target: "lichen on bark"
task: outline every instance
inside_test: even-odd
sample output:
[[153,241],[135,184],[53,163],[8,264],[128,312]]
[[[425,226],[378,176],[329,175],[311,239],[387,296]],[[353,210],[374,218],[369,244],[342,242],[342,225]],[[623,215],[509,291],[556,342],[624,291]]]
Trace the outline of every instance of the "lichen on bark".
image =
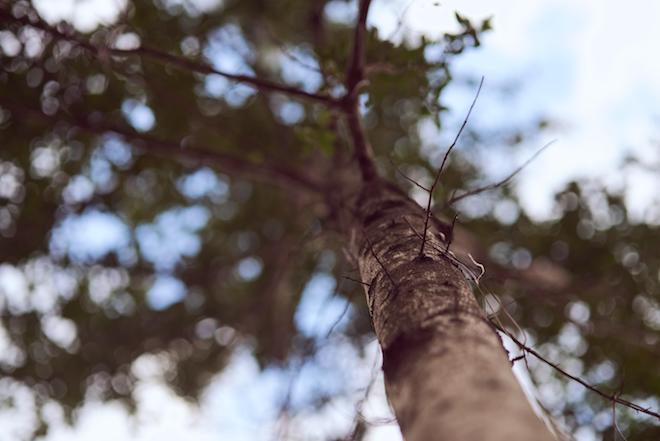
[[469,281],[445,250],[448,237],[446,226],[435,218],[428,229],[424,253],[419,253],[426,212],[400,190],[380,180],[365,183],[353,207],[351,252],[358,266],[365,290],[374,329],[382,348],[386,389],[406,441],[442,439],[456,441],[504,441],[553,440],[552,436],[533,411],[514,375],[500,339],[487,320],[473,294]]

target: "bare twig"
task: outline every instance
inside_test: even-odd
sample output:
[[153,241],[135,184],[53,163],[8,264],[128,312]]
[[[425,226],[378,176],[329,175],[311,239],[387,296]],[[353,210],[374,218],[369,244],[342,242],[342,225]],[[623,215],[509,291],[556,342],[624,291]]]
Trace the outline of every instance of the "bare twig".
[[[305,364],[312,360],[317,356],[319,348],[330,341],[330,338],[346,315],[350,309],[352,299],[350,295],[346,300],[344,308],[340,314],[333,322],[323,337],[321,341],[315,341],[311,340],[302,345],[300,357],[297,360],[292,370],[292,374],[289,380],[286,392],[279,409],[279,427],[276,431],[275,440],[283,439],[287,430],[285,418],[290,408],[294,389],[299,377],[301,371]],[[325,301],[328,302],[337,297],[342,288],[343,280],[337,284],[332,296]],[[320,320],[314,320],[315,326],[319,326],[324,321]],[[320,308],[317,314],[321,314],[327,308]],[[354,280],[347,277],[343,277],[347,279]]]
[[344,318],[350,309],[351,305],[351,300],[352,299],[348,298],[341,313],[340,314],[335,320],[329,328],[325,336],[326,339],[329,340],[330,336],[334,333],[336,328],[341,322]]
[[133,49],[122,49],[107,47],[97,47],[75,33],[65,33],[41,20],[32,22],[27,16],[21,17],[15,17],[8,11],[0,9],[0,21],[17,23],[27,26],[31,26],[46,32],[56,39],[63,40],[73,43],[101,60],[108,60],[108,55],[123,56],[136,55],[145,58],[176,68],[187,71],[204,74],[216,74],[236,82],[249,85],[263,92],[277,92],[304,99],[322,103],[332,107],[339,105],[338,101],[328,95],[311,93],[289,86],[277,83],[264,79],[247,75],[233,74],[216,69],[207,63],[190,59],[165,52],[146,46]]
[[400,32],[403,27],[405,18],[409,10],[415,2],[417,0],[409,0],[408,2],[401,11],[398,18],[397,23],[397,27],[390,34],[385,40],[391,40]]
[[513,334],[497,323],[491,320],[490,322],[492,326],[509,337],[523,352],[533,355],[536,358],[554,369],[564,376],[576,382],[610,402],[620,404],[636,411],[650,416],[660,420],[660,414],[654,411],[627,400],[621,398],[619,394],[609,394],[588,383],[579,377],[572,375],[560,367],[559,365],[548,360],[535,350],[526,345],[517,339]]
[[370,251],[376,260],[379,265],[383,270],[386,275],[394,287],[398,287],[396,283],[387,269],[382,261],[374,250],[371,242],[367,236],[366,235],[364,236]]
[[347,276],[343,276],[343,278],[354,282],[365,286],[369,287],[371,286],[370,284],[354,278]]
[[[616,441],[616,434],[618,433],[623,440],[627,441],[627,439],[618,426],[616,418],[616,402],[612,400],[612,415],[613,437],[613,441]],[[621,383],[618,389],[616,396],[620,397],[622,393],[624,384],[623,373],[622,374],[622,378]]]
[[452,242],[454,228],[457,220],[459,216],[458,213],[454,215],[450,228],[450,233],[446,239],[446,243],[445,252],[448,252],[450,246]]
[[418,238],[422,239],[422,235],[417,231],[405,216],[403,216],[403,219],[411,230]]
[[520,166],[513,171],[513,172],[503,179],[497,182],[486,185],[466,192],[457,196],[453,196],[443,205],[443,209],[448,207],[461,200],[481,193],[501,187],[507,184],[528,165],[533,161],[546,149],[556,142],[556,139],[546,144],[538,150]]
[[400,170],[392,160],[391,158],[388,158],[392,166],[398,174],[419,188],[429,193],[430,189],[422,185],[413,179],[408,176]]
[[447,150],[435,176],[434,181],[429,191],[429,193],[426,210],[426,214],[422,241],[419,254],[420,256],[424,255],[424,251],[427,237],[429,221],[431,214],[431,206],[434,192],[438,184],[444,167],[451,152],[457,143],[460,136],[464,130],[468,122],[469,118],[478,98],[484,82],[484,77],[482,76],[475,96],[463,121],[453,141]]

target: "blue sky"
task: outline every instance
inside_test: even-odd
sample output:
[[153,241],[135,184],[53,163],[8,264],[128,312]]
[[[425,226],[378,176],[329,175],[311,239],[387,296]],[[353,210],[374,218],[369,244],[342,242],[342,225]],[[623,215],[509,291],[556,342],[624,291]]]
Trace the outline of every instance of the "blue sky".
[[[619,161],[631,151],[648,164],[659,164],[656,127],[660,111],[660,59],[651,55],[660,35],[656,21],[660,14],[660,4],[639,0],[627,2],[625,7],[616,1],[520,0],[447,0],[375,0],[368,23],[394,39],[434,37],[455,29],[454,9],[476,21],[492,16],[494,29],[483,38],[483,47],[459,58],[453,69],[461,76],[486,76],[485,85],[471,121],[475,127],[493,128],[522,124],[544,115],[557,123],[549,132],[529,141],[510,158],[481,149],[486,170],[494,177],[504,176],[549,140],[558,141],[522,173],[515,187],[528,213],[540,219],[553,216],[551,195],[572,178],[597,177],[614,190],[628,183],[627,202],[636,217],[657,224],[660,219],[647,209],[656,196],[658,180],[655,174],[635,168],[624,174]],[[237,352],[230,367],[210,385],[199,410],[175,396],[158,381],[158,362],[146,356],[134,366],[143,379],[136,392],[141,406],[133,427],[125,410],[116,404],[87,403],[80,413],[80,421],[73,429],[62,427],[49,435],[47,440],[171,440],[183,438],[201,440],[267,440],[275,422],[277,400],[292,368],[259,372],[247,348]],[[138,250],[152,257],[159,270],[149,295],[154,308],[163,308],[183,296],[181,283],[167,273],[180,258],[195,253],[199,246],[197,233],[210,216],[200,205],[187,208],[174,208],[138,229],[136,243],[130,243],[125,225],[112,214],[93,211],[64,221],[53,238],[52,249],[84,262],[112,250],[129,253]],[[378,346],[372,341],[362,358],[341,343],[300,377],[300,395],[317,377],[339,369],[356,374],[354,379],[342,379],[355,393],[331,403],[318,414],[305,414],[291,422],[297,434],[350,426],[355,401],[361,398],[378,361]],[[68,19],[85,32],[112,21],[127,0],[63,0],[58,2],[34,1],[48,20]],[[321,273],[309,283],[295,321],[304,334],[316,336],[344,309],[340,301],[332,296],[335,284]],[[80,176],[67,197],[86,198],[95,186],[112,185],[102,179],[110,163],[117,165],[132,158],[111,138],[103,156],[96,158],[89,176]],[[179,181],[179,190],[191,200],[208,195],[221,202],[228,192],[229,180],[206,169]],[[218,34],[218,43],[207,49],[207,55],[226,64],[218,67],[243,73],[240,45],[222,45],[223,39],[237,40],[229,27]],[[454,83],[445,94],[451,109],[446,127],[458,127],[474,95],[474,88]],[[249,87],[228,85],[227,80],[209,77],[206,88],[210,95],[229,94],[237,105],[253,92]],[[138,129],[147,130],[154,124],[152,111],[139,101],[130,101],[121,109]],[[380,379],[374,386],[363,410],[370,419],[389,418]],[[427,152],[443,151],[454,132],[439,133],[422,124]],[[18,303],[26,294],[26,280],[6,265],[0,268],[0,277],[9,281]],[[396,425],[385,424],[370,429],[370,440],[400,440]],[[354,16],[354,6],[331,1],[326,14],[335,19]],[[241,277],[249,278],[261,271],[260,262],[247,259],[236,268]],[[28,421],[4,412],[0,414],[0,426],[20,429]],[[295,124],[298,111],[293,103],[281,101],[282,119]],[[509,83],[521,87],[512,99],[502,99],[497,86]],[[217,6],[221,0],[189,0],[203,10]],[[578,441],[595,440],[589,427],[578,430]],[[23,409],[31,408],[29,394],[16,391]],[[53,422],[61,419],[61,413],[54,404],[46,410]],[[289,75],[293,80],[305,74],[291,64]],[[341,365],[327,361],[338,357],[344,360]],[[249,413],[236,411],[236,402]],[[65,334],[67,324],[56,324]],[[402,16],[404,26],[395,33]],[[314,88],[314,77],[305,87]],[[166,0],[170,5],[184,0]],[[94,233],[103,229],[103,237]]]
[[[625,4],[613,1],[499,1],[461,0],[439,2],[413,1],[406,15],[414,34],[437,35],[453,26],[450,11],[457,9],[472,19],[481,19],[492,16],[494,30],[484,36],[482,48],[460,57],[454,67],[456,73],[485,77],[485,85],[472,118],[474,126],[496,127],[528,121],[539,116],[548,116],[556,125],[540,139],[529,140],[513,158],[490,158],[485,151],[485,164],[495,164],[490,173],[501,176],[549,140],[556,139],[556,143],[523,172],[516,187],[526,210],[537,218],[552,217],[551,195],[568,181],[578,177],[598,178],[614,189],[630,184],[626,193],[629,208],[637,218],[656,223],[658,218],[645,210],[653,199],[658,182],[656,175],[637,168],[627,175],[621,173],[621,160],[630,152],[647,163],[658,164],[657,131],[655,127],[660,114],[657,104],[660,96],[660,61],[651,55],[658,37],[654,20],[660,13],[660,4],[636,0]],[[446,94],[456,126],[462,118],[474,94],[474,90],[454,84]],[[513,100],[502,100],[495,87],[501,84],[512,84],[520,87]],[[446,139],[451,133],[427,136],[428,143],[435,145],[435,139]],[[372,20],[380,18],[374,13]]]

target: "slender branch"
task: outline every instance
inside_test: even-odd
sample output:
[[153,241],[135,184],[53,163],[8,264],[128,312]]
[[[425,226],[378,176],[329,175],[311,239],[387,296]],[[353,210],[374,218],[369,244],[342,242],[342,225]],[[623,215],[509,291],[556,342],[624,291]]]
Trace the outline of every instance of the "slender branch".
[[412,7],[416,0],[409,0],[408,2],[400,12],[398,18],[396,27],[385,40],[389,40],[389,41],[393,40],[396,35],[400,32],[404,25],[404,21],[409,10]]
[[[291,407],[291,401],[294,389],[304,365],[317,356],[319,349],[329,343],[332,336],[337,330],[339,325],[349,311],[351,306],[351,297],[349,296],[345,301],[345,305],[342,311],[333,322],[321,340],[309,340],[303,343],[301,349],[300,357],[292,367],[292,372],[285,395],[280,405],[278,420],[279,429],[277,430],[275,440],[279,440],[284,439],[287,430],[285,418]],[[338,283],[332,295],[326,302],[335,299],[339,294],[342,288],[343,280]],[[315,329],[312,334],[317,334],[319,326],[323,321],[319,320],[315,320]],[[319,313],[325,309],[326,308],[322,308]]]
[[277,92],[300,98],[322,103],[330,106],[334,106],[338,105],[335,99],[328,95],[310,93],[300,89],[256,77],[237,74],[233,74],[218,70],[205,63],[192,60],[157,50],[153,48],[144,46],[131,50],[122,50],[112,49],[112,53],[118,55],[124,55],[133,53],[150,58],[163,64],[172,66],[181,69],[206,74],[216,74],[236,82],[250,85],[261,91],[270,93]]
[[311,93],[289,86],[252,76],[229,73],[216,69],[207,63],[190,59],[165,52],[146,46],[133,49],[121,49],[106,47],[97,47],[80,36],[73,33],[65,33],[41,20],[34,22],[27,17],[15,17],[6,10],[0,9],[0,22],[12,22],[36,28],[46,32],[55,38],[73,43],[100,59],[107,60],[108,55],[123,56],[135,55],[155,61],[161,64],[187,71],[204,74],[216,74],[236,82],[250,85],[261,91],[270,93],[277,92],[300,98],[322,103],[332,107],[338,106],[339,102],[329,95]]
[[446,238],[446,243],[445,252],[448,252],[454,236],[453,233],[455,226],[457,220],[459,216],[458,214],[455,214],[452,221],[450,228],[450,233]]
[[475,106],[481,91],[484,81],[484,77],[482,76],[476,93],[465,117],[453,141],[447,150],[443,158],[443,160],[437,172],[431,189],[434,190],[438,183],[442,172],[449,156],[453,149],[456,145],[459,138],[467,125],[470,116]]
[[22,120],[27,121],[40,120],[51,124],[62,120],[79,129],[92,134],[101,135],[109,132],[117,134],[143,151],[162,156],[179,158],[179,159],[212,166],[224,173],[274,185],[289,190],[323,192],[322,187],[316,182],[294,170],[270,164],[257,164],[230,154],[215,151],[207,147],[197,146],[184,146],[179,142],[137,132],[130,128],[107,123],[91,122],[87,119],[74,115],[66,117],[61,113],[58,118],[48,116],[39,111],[16,104],[3,101],[1,106],[8,109],[13,113],[23,116]]
[[346,111],[346,116],[350,133],[352,137],[355,157],[359,166],[363,181],[367,182],[376,178],[377,174],[375,166],[373,149],[366,136],[365,131],[360,118],[357,102]]
[[355,28],[352,53],[350,58],[346,76],[346,93],[342,99],[342,110],[344,111],[352,138],[355,156],[360,169],[363,181],[373,180],[377,175],[375,166],[373,149],[366,136],[359,112],[358,92],[365,79],[364,65],[365,67],[366,22],[371,0],[360,0],[357,23]]
[[503,179],[497,182],[486,185],[466,192],[458,196],[453,196],[443,205],[443,209],[448,207],[461,200],[481,193],[501,187],[507,184],[527,166],[533,161],[546,149],[556,142],[556,139],[546,144],[537,151],[520,166],[513,171],[513,172]]
[[365,238],[369,249],[372,254],[377,262],[384,272],[394,287],[398,288],[398,286],[382,261],[374,250],[371,242],[367,236],[365,234]]
[[371,0],[360,0],[357,23],[354,31],[353,48],[349,65],[347,72],[347,77],[346,84],[348,91],[347,93],[353,95],[357,87],[364,78],[365,54],[365,44],[366,22]]
[[554,369],[564,376],[578,383],[605,399],[613,403],[617,403],[660,420],[660,414],[630,401],[620,398],[620,394],[608,394],[578,377],[570,374],[560,367],[559,365],[548,360],[536,351],[529,347],[519,340],[510,332],[492,320],[490,322],[492,326],[509,337],[523,352],[531,354],[536,358]]
[[33,21],[26,17],[15,17],[5,9],[0,9],[0,22],[11,22],[33,27],[46,32],[57,39],[71,42],[103,61],[107,61],[110,55],[121,56],[135,55],[158,62],[164,65],[191,72],[203,74],[216,74],[237,82],[250,85],[263,92],[277,92],[323,104],[332,108],[341,108],[347,116],[348,124],[353,141],[356,158],[364,181],[373,180],[377,175],[374,163],[372,147],[367,139],[360,119],[356,92],[364,77],[364,36],[369,5],[372,0],[361,0],[359,18],[356,28],[354,47],[347,77],[347,93],[342,99],[336,99],[326,94],[316,94],[253,76],[234,74],[218,70],[207,63],[171,54],[146,46],[127,50],[105,47],[97,47],[78,35],[65,33],[41,20]]
[[403,219],[406,223],[410,229],[418,238],[422,239],[422,235],[418,232],[405,216],[403,216]]
[[432,185],[429,192],[426,210],[426,215],[421,246],[419,254],[420,256],[424,255],[424,250],[426,242],[428,230],[429,221],[431,214],[431,206],[434,192],[439,182],[443,170],[447,160],[451,152],[456,145],[459,138],[466,126],[473,109],[477,101],[484,82],[484,77],[482,76],[475,96],[463,121],[453,141],[447,150],[440,166],[436,174]]
[[430,189],[420,184],[420,183],[413,179],[408,176],[398,168],[391,158],[389,158],[389,160],[396,173],[397,173],[404,178],[419,188],[427,192],[431,191],[430,190]]
[[347,276],[343,276],[343,278],[359,284],[369,287],[371,286],[370,284],[354,278]]

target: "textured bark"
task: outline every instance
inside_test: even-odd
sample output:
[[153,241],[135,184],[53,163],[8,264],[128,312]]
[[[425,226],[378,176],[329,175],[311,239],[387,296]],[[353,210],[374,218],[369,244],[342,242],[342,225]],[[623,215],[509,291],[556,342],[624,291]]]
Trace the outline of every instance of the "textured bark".
[[487,321],[474,297],[466,277],[445,253],[445,238],[449,233],[447,226],[434,219],[430,226],[424,256],[419,256],[425,213],[419,206],[398,190],[383,182],[375,181],[366,185],[354,206],[355,219],[351,228],[351,251],[357,260],[362,280],[368,284],[367,299],[375,331],[383,351],[386,389],[406,441],[446,440],[451,441],[549,441],[555,439],[533,411],[514,375],[499,337]]

